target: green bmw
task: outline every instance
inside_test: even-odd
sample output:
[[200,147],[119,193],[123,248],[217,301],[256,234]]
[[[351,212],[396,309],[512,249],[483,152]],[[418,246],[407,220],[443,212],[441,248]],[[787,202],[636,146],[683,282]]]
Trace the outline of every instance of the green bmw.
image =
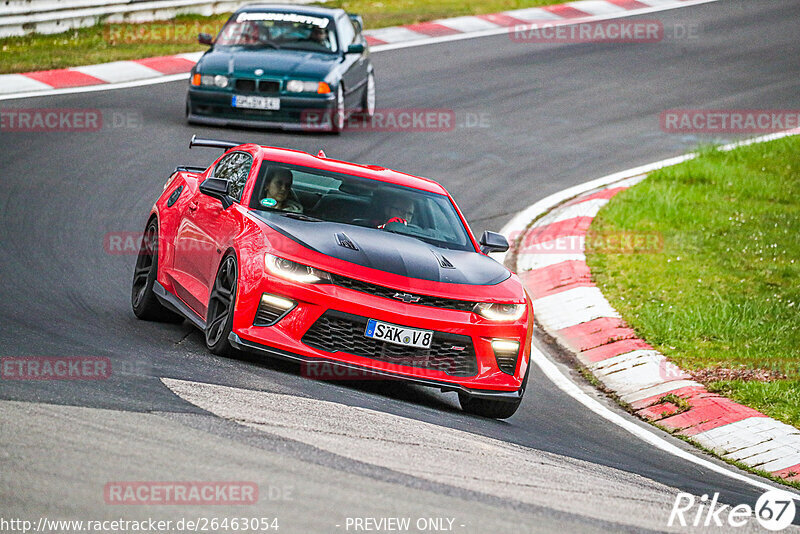
[[199,43],[211,45],[192,70],[186,104],[186,115],[189,123],[223,126],[236,126],[339,132],[344,128],[346,118],[356,112],[372,117],[375,109],[375,80],[367,43],[362,33],[361,18],[339,9],[313,7],[261,5],[244,6],[230,17],[215,40],[208,34],[199,34]]

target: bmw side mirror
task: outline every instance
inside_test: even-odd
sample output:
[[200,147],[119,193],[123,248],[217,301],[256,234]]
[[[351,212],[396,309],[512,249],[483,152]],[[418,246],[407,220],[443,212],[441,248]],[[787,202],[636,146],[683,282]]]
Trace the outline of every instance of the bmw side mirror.
[[359,43],[355,44],[352,44],[348,46],[346,53],[349,54],[361,54],[364,52],[365,48],[363,44]]
[[493,252],[506,252],[509,248],[509,244],[506,238],[501,234],[489,231],[485,231],[482,236],[479,243],[481,251],[486,254]]
[[356,30],[358,35],[363,31],[363,20],[361,16],[357,14],[348,14],[348,15]]
[[226,180],[218,178],[208,178],[200,184],[199,189],[201,193],[220,200],[224,209],[228,208],[234,203],[228,193],[229,182]]
[[213,45],[213,38],[210,34],[206,33],[199,33],[198,36],[198,41],[200,44],[209,45]]

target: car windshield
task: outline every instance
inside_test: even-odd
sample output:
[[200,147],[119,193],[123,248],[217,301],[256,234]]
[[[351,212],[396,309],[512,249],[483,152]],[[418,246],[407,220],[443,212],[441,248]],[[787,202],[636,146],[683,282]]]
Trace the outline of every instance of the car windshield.
[[241,12],[227,22],[221,31],[216,41],[217,46],[238,46],[284,48],[329,53],[337,52],[338,48],[332,20],[328,18],[292,13],[268,12]]
[[[250,208],[273,212],[279,211],[290,217],[346,224],[372,228],[378,231],[391,232],[415,238],[441,248],[469,251],[475,250],[467,230],[447,196],[374,180],[309,168],[263,161],[250,204]],[[291,183],[291,189],[284,194],[283,188],[276,185],[278,181]]]

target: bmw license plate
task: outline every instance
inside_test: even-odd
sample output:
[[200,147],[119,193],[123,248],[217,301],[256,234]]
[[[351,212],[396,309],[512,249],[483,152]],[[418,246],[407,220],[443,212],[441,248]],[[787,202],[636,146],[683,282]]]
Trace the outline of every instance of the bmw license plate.
[[232,99],[232,106],[239,108],[270,110],[280,110],[280,98],[272,97],[249,96],[243,95],[234,95]]
[[433,336],[433,331],[409,328],[382,322],[373,319],[369,319],[364,336],[398,345],[419,348],[430,348]]

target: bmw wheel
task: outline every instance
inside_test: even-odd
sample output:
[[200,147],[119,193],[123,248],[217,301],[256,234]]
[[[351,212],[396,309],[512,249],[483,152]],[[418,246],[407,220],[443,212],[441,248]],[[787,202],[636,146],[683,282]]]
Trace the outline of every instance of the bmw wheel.
[[370,72],[368,75],[366,86],[362,102],[362,115],[369,118],[374,117],[376,106],[376,94],[374,73]]
[[206,321],[205,338],[208,349],[216,355],[229,355],[233,350],[228,340],[228,336],[232,330],[235,303],[237,290],[238,272],[236,259],[233,254],[229,254],[223,260],[216,277],[210,296]]
[[333,117],[331,119],[331,132],[338,135],[344,129],[345,117],[345,106],[343,85],[340,83],[337,88],[336,97],[336,106]]

